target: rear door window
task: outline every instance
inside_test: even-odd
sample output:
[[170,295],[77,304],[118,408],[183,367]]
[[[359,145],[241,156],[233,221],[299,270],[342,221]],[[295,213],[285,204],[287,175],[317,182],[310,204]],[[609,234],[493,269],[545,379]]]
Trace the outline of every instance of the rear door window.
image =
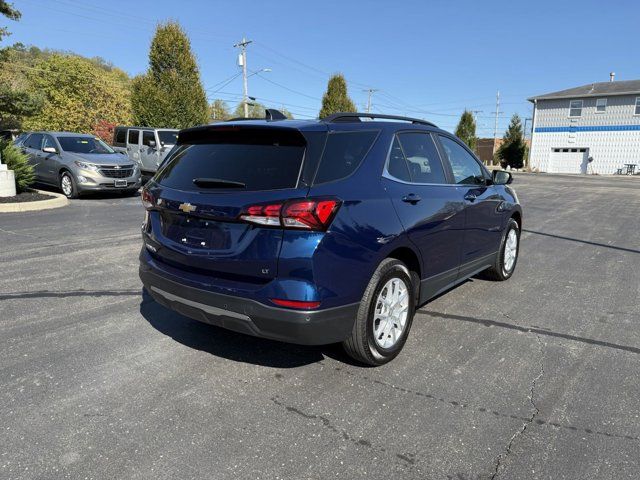
[[233,190],[250,191],[288,189],[297,187],[304,155],[306,142],[299,132],[273,129],[252,130],[248,129],[239,131],[213,131],[204,135],[186,136],[183,143],[178,145],[157,175],[156,181],[164,186],[180,190],[213,191],[200,183],[196,186],[194,179],[218,180],[222,182],[216,188],[224,188],[224,182],[234,182],[245,185]]
[[442,184],[447,183],[442,163],[435,144],[430,134],[418,132],[406,132],[398,135],[409,170],[412,183]]
[[139,130],[129,130],[128,133],[128,143],[131,145],[138,145],[139,139]]
[[328,134],[320,165],[316,174],[314,182],[315,185],[334,181],[345,178],[352,174],[359,166],[371,147],[379,132],[378,130],[368,130],[370,131],[346,132],[332,132]]

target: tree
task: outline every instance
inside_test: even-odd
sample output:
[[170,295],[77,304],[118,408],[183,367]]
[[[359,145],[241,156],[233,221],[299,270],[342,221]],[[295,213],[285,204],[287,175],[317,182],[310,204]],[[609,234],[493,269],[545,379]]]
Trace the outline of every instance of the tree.
[[212,122],[228,120],[231,116],[227,103],[223,100],[219,99],[215,99],[210,106],[210,119]]
[[0,140],[0,154],[2,163],[7,165],[8,169],[14,171],[17,194],[27,189],[35,180],[34,166],[30,164],[29,165],[27,156],[20,151],[17,147],[7,140]]
[[98,59],[88,59],[76,55],[54,53],[38,64],[38,67],[27,71],[27,75],[30,92],[41,94],[45,101],[41,111],[23,121],[23,128],[30,130],[61,130],[88,133],[93,132],[95,126],[101,121],[119,124],[129,124],[131,120],[129,81],[127,74],[116,68],[110,67]]
[[146,73],[134,79],[132,85],[132,103],[134,122],[142,126],[170,128],[184,128],[207,123],[210,117],[209,107],[204,89],[201,82],[199,70],[188,37],[178,23],[174,22],[158,25],[151,46],[149,56],[149,67]]
[[[265,119],[265,106],[256,102],[252,102],[248,104],[248,118],[254,118]],[[239,118],[244,117],[244,102],[240,102],[234,111],[233,117]]]
[[346,80],[342,74],[335,74],[329,79],[327,89],[322,99],[322,106],[319,114],[319,118],[323,118],[329,115],[340,112],[355,112],[356,108],[354,103],[348,96]]
[[476,124],[472,112],[465,109],[455,130],[455,135],[463,141],[472,151],[476,150],[477,139],[476,134]]
[[[0,0],[0,14],[12,20],[16,21],[20,19],[21,13],[17,10],[13,8],[13,4],[8,3],[4,0]],[[10,35],[6,27],[0,27],[0,41],[5,36]]]
[[526,154],[527,148],[524,138],[522,122],[518,114],[514,114],[511,119],[510,123],[504,135],[502,144],[496,152],[496,156],[500,161],[502,167],[505,168],[508,166],[512,168],[522,168],[524,164],[524,159]]
[[[30,94],[22,89],[17,89],[5,78],[6,72],[0,78],[0,128],[20,128],[20,117],[31,115],[38,111],[42,104],[39,97]],[[0,14],[12,20],[16,21],[20,19],[21,13],[4,0],[0,0]],[[1,65],[9,59],[8,49],[4,48],[0,50],[0,64],[2,72],[11,69]],[[4,36],[10,35],[6,27],[0,27],[0,42]]]
[[113,142],[113,137],[115,128],[117,125],[116,123],[105,120],[100,120],[94,125],[92,133],[96,136],[100,138],[107,143],[110,144]]

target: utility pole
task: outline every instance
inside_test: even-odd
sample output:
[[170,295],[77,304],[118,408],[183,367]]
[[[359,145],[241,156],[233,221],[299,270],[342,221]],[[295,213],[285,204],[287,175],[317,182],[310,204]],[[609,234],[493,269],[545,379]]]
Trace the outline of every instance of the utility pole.
[[248,116],[248,86],[247,67],[246,46],[253,42],[251,40],[247,40],[243,37],[242,41],[234,45],[235,48],[240,48],[240,53],[238,61],[239,65],[242,67],[243,79],[243,95],[244,117],[247,118]]
[[495,120],[494,127],[494,144],[497,139],[498,123],[499,110],[500,98],[500,93],[501,92],[497,91],[496,102]]
[[499,90],[497,91],[496,102],[495,120],[494,125],[494,135],[493,150],[493,154],[495,154],[496,148],[497,137],[498,127],[498,119],[500,111],[499,112],[500,98],[500,94]]
[[378,89],[369,88],[369,89],[364,90],[362,91],[368,92],[368,98],[366,110],[366,113],[370,113],[371,107],[372,94],[378,91]]

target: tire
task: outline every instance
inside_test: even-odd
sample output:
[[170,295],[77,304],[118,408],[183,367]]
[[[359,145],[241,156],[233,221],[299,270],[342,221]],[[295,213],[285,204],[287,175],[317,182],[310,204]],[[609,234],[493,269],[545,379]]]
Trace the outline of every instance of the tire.
[[[412,275],[404,264],[398,260],[390,258],[381,262],[371,279],[364,293],[350,337],[343,342],[343,347],[348,355],[361,363],[373,366],[382,365],[390,361],[398,355],[404,346],[410,330],[415,311],[415,290],[412,279]],[[383,304],[385,298],[393,295],[395,290],[400,292],[403,300],[397,302],[389,313],[390,306]],[[401,312],[406,311],[406,318]],[[385,309],[389,314],[384,316]]]
[[62,192],[66,197],[70,199],[74,199],[78,198],[78,191],[75,180],[70,172],[64,170],[60,176],[60,188]]
[[[516,266],[520,248],[520,229],[518,223],[512,218],[510,218],[501,241],[500,248],[496,257],[495,264],[483,273],[484,278],[495,281],[504,281],[510,278],[514,271]],[[512,242],[515,235],[515,250],[513,259],[510,263],[505,255],[509,248],[508,242]]]

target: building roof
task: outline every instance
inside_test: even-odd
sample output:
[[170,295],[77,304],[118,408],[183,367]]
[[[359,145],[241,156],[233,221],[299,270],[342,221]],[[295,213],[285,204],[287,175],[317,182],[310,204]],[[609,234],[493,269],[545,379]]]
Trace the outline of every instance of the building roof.
[[594,83],[555,92],[552,92],[528,98],[529,101],[548,99],[581,98],[588,97],[608,96],[632,94],[640,94],[640,80],[630,80],[626,81],[615,81]]

